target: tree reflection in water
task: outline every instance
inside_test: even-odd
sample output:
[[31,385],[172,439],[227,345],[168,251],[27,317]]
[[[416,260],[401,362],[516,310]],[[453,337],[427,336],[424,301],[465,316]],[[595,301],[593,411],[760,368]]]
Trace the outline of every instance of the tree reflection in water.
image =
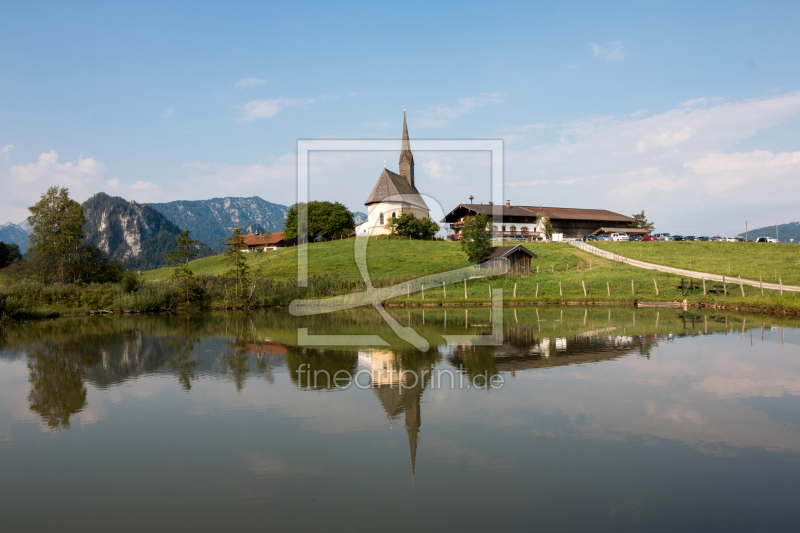
[[87,390],[84,383],[84,372],[80,364],[74,357],[64,354],[62,348],[56,345],[45,344],[37,347],[28,354],[29,360],[28,365],[31,388],[28,398],[31,410],[40,415],[45,423],[54,431],[69,427],[71,417],[85,408],[87,404]]

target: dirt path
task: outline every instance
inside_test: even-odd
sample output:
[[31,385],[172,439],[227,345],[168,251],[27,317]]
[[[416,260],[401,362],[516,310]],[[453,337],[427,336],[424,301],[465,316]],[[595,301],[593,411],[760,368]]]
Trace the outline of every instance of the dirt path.
[[[740,279],[737,277],[726,276],[671,267],[645,262],[625,257],[609,252],[605,251],[585,243],[569,242],[574,246],[582,250],[604,258],[619,262],[640,268],[675,274],[691,278],[722,282],[725,281],[732,284],[739,284]],[[782,285],[774,283],[763,282],[763,288],[771,290],[780,290],[794,292],[800,292],[800,287],[791,285]],[[741,279],[742,284],[759,288],[762,284],[757,280]]]

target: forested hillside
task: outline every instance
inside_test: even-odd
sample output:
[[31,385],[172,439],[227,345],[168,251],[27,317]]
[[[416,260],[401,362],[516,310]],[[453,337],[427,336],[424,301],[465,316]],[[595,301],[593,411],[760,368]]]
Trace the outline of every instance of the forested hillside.
[[[182,230],[163,215],[151,207],[103,193],[99,193],[84,202],[86,243],[97,247],[107,252],[113,261],[120,261],[128,268],[148,268],[166,265],[166,255],[175,248],[176,237]],[[195,252],[199,258],[215,254],[205,242],[198,242]]]
[[169,220],[180,227],[191,231],[192,237],[206,242],[218,253],[224,251],[224,243],[237,224],[246,233],[277,232],[281,232],[288,207],[266,201],[259,197],[246,198],[238,197],[216,198],[207,200],[179,201],[149,204],[154,209],[166,216]]

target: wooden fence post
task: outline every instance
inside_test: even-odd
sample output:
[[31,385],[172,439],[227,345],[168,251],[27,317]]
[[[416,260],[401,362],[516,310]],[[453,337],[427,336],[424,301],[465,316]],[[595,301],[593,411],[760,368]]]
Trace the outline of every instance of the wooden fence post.
[[467,280],[468,279],[464,278],[464,295],[465,301],[468,297],[467,286]]
[[423,299],[425,298],[424,291],[424,282],[421,286],[421,290],[422,298]]
[[539,265],[537,265],[536,270],[537,268],[536,272],[538,276],[539,273]]
[[[537,282],[536,287],[535,294],[535,298],[538,298],[538,293],[539,285]],[[538,315],[538,309],[537,311],[537,317]]]
[[745,297],[745,291],[741,280],[741,276],[738,276],[740,286],[742,297]]
[[562,284],[559,280],[559,290],[560,296],[563,296],[562,288]]
[[632,295],[636,296],[635,295],[634,282],[633,278],[631,281],[631,285]]
[[779,278],[780,289],[780,293],[781,297],[783,295],[782,278]]
[[585,298],[587,295],[587,293],[584,280],[582,280],[582,285]]
[[410,284],[411,283],[407,284],[407,296],[410,297]]
[[702,279],[703,287],[703,294],[706,295],[706,287],[705,278]]
[[513,297],[516,298],[516,294],[517,284],[516,282],[514,285]]
[[610,284],[607,280],[607,290],[609,298],[611,296],[610,289]]
[[445,281],[442,282],[443,288],[444,299],[446,299],[447,298],[446,293],[446,285]]
[[727,277],[723,276],[723,283],[724,295],[727,296],[727,285],[726,278]]
[[656,279],[654,278],[653,280],[654,282],[656,294],[656,296],[659,296],[659,293]]
[[490,285],[489,283],[489,297],[491,300],[492,296],[491,283]]

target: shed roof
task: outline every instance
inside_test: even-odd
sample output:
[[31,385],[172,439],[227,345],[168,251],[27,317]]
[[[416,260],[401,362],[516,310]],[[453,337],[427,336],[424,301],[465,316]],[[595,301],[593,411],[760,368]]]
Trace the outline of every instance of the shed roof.
[[538,256],[534,253],[525,247],[521,245],[517,245],[513,246],[502,246],[493,248],[492,253],[484,260],[487,260],[507,257],[517,252],[521,252],[526,254],[533,258],[538,258]]
[[428,207],[417,190],[415,186],[411,185],[404,177],[389,170],[384,168],[365,204],[366,206],[387,201],[404,202],[428,210]]

